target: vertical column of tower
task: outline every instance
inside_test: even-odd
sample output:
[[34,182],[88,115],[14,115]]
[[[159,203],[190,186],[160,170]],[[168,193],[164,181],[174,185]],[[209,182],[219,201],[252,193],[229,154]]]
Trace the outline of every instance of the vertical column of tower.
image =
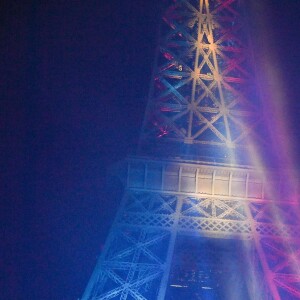
[[250,219],[252,220],[251,225],[253,234],[253,238],[264,273],[264,276],[266,280],[273,299],[300,299],[300,222],[298,217],[299,209],[298,197],[299,191],[298,183],[294,177],[294,182],[287,182],[280,173],[268,172],[262,186],[262,201],[251,201],[246,208]]
[[177,1],[166,11],[162,28],[162,36],[157,55],[157,65],[154,72],[152,86],[141,138],[141,153],[158,153],[163,156],[184,156],[188,154],[195,157],[206,156],[223,161],[228,161],[227,157],[238,157],[241,152],[245,152],[245,148],[252,146],[262,137],[257,134],[263,117],[260,107],[258,94],[255,85],[252,57],[247,37],[247,32],[240,5],[241,1],[198,0],[200,1]]
[[180,199],[176,195],[161,193],[164,189],[164,167],[162,163],[149,166],[142,160],[133,160],[127,164],[127,175],[125,180],[126,192],[122,200],[122,204],[110,233],[103,252],[95,269],[83,296],[82,300],[109,299],[163,299],[166,291],[170,266],[172,258],[174,243],[176,238],[180,209]]

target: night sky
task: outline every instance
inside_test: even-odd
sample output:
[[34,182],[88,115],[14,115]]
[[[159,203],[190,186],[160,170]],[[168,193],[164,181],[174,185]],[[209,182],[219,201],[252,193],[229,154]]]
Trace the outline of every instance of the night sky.
[[[121,186],[112,184],[107,175],[108,167],[135,152],[145,108],[155,50],[161,1],[114,1],[93,0],[87,1],[10,1],[2,1],[0,24],[0,71],[1,182],[1,236],[0,265],[1,299],[66,300],[79,298],[82,294],[100,253],[120,200],[122,190]],[[285,114],[289,116],[293,129],[290,136],[295,140],[295,147],[299,150],[300,86],[300,1],[265,0],[268,8],[264,12],[270,20],[273,42],[271,46],[277,54],[278,59],[274,64],[283,74],[288,102]]]

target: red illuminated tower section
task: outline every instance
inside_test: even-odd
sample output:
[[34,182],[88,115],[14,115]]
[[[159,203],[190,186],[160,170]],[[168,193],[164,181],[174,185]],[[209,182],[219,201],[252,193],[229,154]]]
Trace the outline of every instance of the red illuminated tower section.
[[240,155],[249,146],[257,145],[262,133],[260,126],[263,116],[255,83],[253,65],[253,54],[250,50],[249,43],[246,32],[245,20],[241,15],[240,1],[176,1],[169,8],[164,16],[164,22],[161,27],[162,37],[158,51],[151,92],[141,140],[141,148],[145,151],[157,151],[163,155],[170,156],[170,150],[173,155],[208,156],[221,159]]
[[[128,158],[117,170],[125,188],[122,203],[101,255],[83,296],[82,300],[119,299],[153,299],[180,300],[184,299],[259,300],[300,299],[300,226],[297,196],[299,191],[296,181],[287,181],[283,170],[276,172],[257,168],[251,161],[258,158],[266,139],[263,109],[258,96],[258,87],[255,82],[253,56],[248,38],[245,14],[246,8],[241,0],[183,0],[171,1],[164,15],[147,108],[140,141],[139,156]],[[259,159],[268,159],[265,155]]]

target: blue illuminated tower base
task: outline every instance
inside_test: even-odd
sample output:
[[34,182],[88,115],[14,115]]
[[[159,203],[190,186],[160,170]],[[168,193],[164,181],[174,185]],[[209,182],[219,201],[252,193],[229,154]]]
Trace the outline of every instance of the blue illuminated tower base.
[[[186,297],[193,299],[277,299],[272,295],[277,294],[278,299],[297,299],[288,292],[293,291],[296,277],[292,267],[287,263],[288,257],[285,246],[292,245],[299,231],[299,220],[296,216],[297,203],[285,199],[275,204],[271,195],[266,194],[266,187],[272,184],[262,173],[249,167],[233,166],[179,160],[159,161],[137,158],[127,159],[120,173],[126,188],[121,207],[106,244],[105,249],[97,265],[82,299],[187,299]],[[273,224],[274,217],[283,211],[294,218],[285,224]]]

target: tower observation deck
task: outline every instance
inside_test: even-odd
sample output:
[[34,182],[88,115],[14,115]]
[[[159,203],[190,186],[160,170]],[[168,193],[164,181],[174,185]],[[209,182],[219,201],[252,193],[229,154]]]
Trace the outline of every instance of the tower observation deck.
[[125,188],[121,205],[103,251],[84,293],[82,300],[111,299],[224,299],[233,300],[248,299],[259,300],[300,299],[300,251],[298,207],[298,184],[296,179],[287,181],[284,172],[258,167],[257,160],[271,164],[273,157],[268,136],[264,101],[261,97],[255,63],[256,54],[251,45],[248,10],[246,1],[234,0],[182,0],[170,1],[165,7],[146,111],[139,144],[138,156],[130,157],[119,167],[118,172]]

